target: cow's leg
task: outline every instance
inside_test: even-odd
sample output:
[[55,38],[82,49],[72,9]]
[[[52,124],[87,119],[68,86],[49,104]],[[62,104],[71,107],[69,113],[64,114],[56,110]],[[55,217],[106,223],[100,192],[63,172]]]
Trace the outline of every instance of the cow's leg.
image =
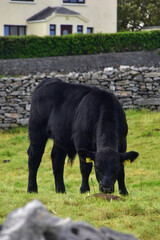
[[90,191],[89,182],[89,176],[92,170],[92,163],[88,163],[82,162],[80,159],[80,168],[82,176],[82,183],[80,188],[80,192],[83,193]]
[[120,169],[118,179],[119,193],[123,195],[128,195],[128,192],[125,185],[125,177],[124,166],[122,163]]
[[[119,189],[119,193],[123,195],[128,195],[128,192],[125,185],[125,176],[124,165],[125,164],[121,163],[120,169],[118,177],[118,183]],[[126,152],[127,145],[126,140],[125,140],[121,146],[119,150],[119,152],[124,153]]]
[[[80,188],[80,192],[83,193],[88,192],[90,191],[89,182],[89,177],[92,170],[92,162],[90,163],[86,163],[86,159],[87,155],[86,154],[87,150],[85,152],[85,149],[90,149],[91,148],[90,143],[86,138],[86,136],[82,134],[81,130],[80,132],[77,132],[77,136],[75,133],[74,138],[74,144],[79,156],[80,162],[80,169],[82,177],[82,183]],[[81,151],[79,150],[84,150],[83,153],[80,154]]]
[[66,154],[66,152],[62,149],[54,144],[51,155],[52,161],[53,172],[55,181],[55,188],[57,193],[65,193],[65,187],[63,177],[64,166]]
[[27,191],[31,193],[32,192],[38,192],[37,181],[36,182],[37,173],[44,151],[47,139],[48,138],[43,138],[43,141],[35,143],[33,143],[31,142],[28,150],[28,154],[29,158],[28,162],[29,170],[28,186],[28,190]]

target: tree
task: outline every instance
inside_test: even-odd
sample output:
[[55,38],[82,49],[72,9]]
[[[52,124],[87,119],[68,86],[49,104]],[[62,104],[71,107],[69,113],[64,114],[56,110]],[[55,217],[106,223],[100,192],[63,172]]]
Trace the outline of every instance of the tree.
[[118,0],[118,31],[130,30],[130,28],[133,32],[135,30],[139,30],[144,26],[159,26],[160,24],[160,0]]

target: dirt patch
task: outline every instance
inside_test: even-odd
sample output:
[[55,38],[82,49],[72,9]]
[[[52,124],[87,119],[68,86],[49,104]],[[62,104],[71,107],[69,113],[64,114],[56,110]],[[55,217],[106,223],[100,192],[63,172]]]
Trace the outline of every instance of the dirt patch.
[[152,131],[156,131],[156,132],[160,131],[160,129],[156,128],[157,129],[153,129]]
[[11,162],[11,160],[3,160],[3,163],[7,163]]
[[122,198],[118,196],[108,194],[102,193],[96,193],[91,196],[88,197],[91,198],[98,198],[109,201],[109,202],[113,200],[122,200]]

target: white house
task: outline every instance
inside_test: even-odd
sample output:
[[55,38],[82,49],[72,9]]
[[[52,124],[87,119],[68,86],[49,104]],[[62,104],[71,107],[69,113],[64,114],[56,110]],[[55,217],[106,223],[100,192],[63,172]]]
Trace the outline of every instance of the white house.
[[50,0],[0,0],[0,36],[17,35],[35,35],[39,36],[54,35],[65,35],[71,33],[113,33],[117,31],[117,0]]

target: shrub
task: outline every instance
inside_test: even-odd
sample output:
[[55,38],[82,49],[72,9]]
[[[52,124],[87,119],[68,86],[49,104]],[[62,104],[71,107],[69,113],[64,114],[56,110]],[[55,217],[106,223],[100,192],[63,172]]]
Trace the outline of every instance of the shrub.
[[41,57],[60,56],[73,55],[92,54],[114,52],[135,51],[150,50],[154,50],[160,48],[160,31],[152,31],[148,32],[127,32],[111,34],[77,34],[65,36],[53,36],[40,37],[36,36],[10,37],[0,37],[0,59],[19,58],[30,58]]

